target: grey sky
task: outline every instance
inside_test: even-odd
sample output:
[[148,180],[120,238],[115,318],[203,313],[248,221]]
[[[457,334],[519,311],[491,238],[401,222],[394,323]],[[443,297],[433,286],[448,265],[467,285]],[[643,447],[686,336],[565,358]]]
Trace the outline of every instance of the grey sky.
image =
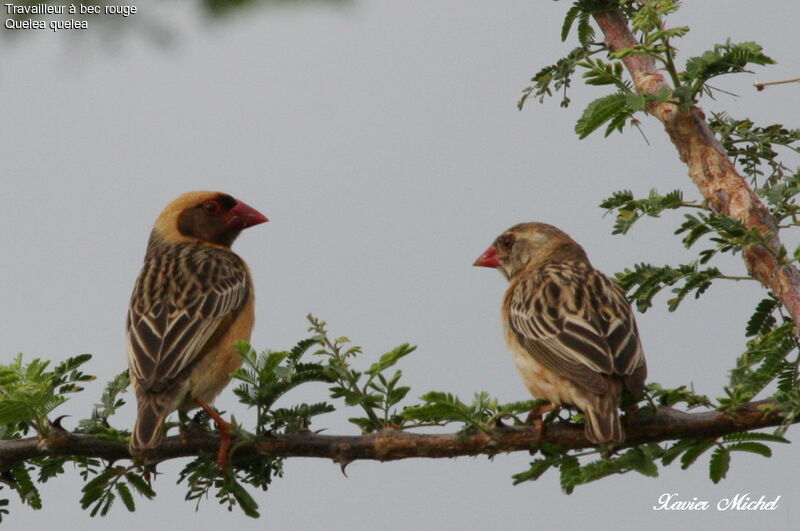
[[[306,335],[307,312],[327,320],[332,333],[347,335],[373,357],[406,340],[420,347],[401,364],[411,403],[427,390],[453,391],[465,400],[482,389],[505,401],[529,398],[503,343],[498,312],[506,282],[496,273],[470,265],[498,233],[516,222],[535,220],[556,224],[584,245],[595,266],[610,274],[636,262],[678,262],[688,256],[671,234],[678,217],[644,221],[629,237],[611,236],[612,221],[596,206],[614,190],[684,189],[689,197],[698,196],[662,130],[651,118],[642,122],[649,146],[637,131],[579,141],[572,128],[585,104],[605,91],[574,85],[570,109],[531,101],[522,113],[515,103],[531,75],[569,50],[558,38],[566,2],[440,0],[436,2],[361,0],[341,9],[323,7],[256,9],[221,23],[209,23],[188,3],[141,3],[139,20],[158,21],[174,38],[165,49],[139,30],[117,39],[40,32],[7,42],[0,58],[0,155],[5,202],[0,210],[0,290],[4,296],[0,333],[8,359],[17,352],[59,360],[86,351],[96,356],[88,367],[99,380],[58,411],[72,416],[67,427],[89,413],[105,382],[125,367],[122,323],[152,222],[165,204],[183,191],[219,188],[264,212],[272,222],[245,232],[233,248],[250,264],[256,286],[258,319],[251,343],[258,349],[288,347]],[[523,453],[487,458],[350,464],[347,478],[328,460],[292,459],[268,493],[256,493],[263,517],[256,522],[207,500],[197,513],[175,484],[179,464],[163,465],[154,502],[142,501],[133,515],[118,506],[104,519],[91,519],[78,506],[80,483],[75,472],[43,488],[45,508],[36,513],[13,500],[9,529],[141,527],[179,531],[222,525],[246,529],[430,529],[637,528],[786,526],[798,516],[797,449],[776,446],[774,459],[736,454],[728,478],[714,486],[707,477],[707,457],[689,471],[670,466],[656,480],[630,474],[579,487],[571,497],[560,493],[557,473],[514,488],[509,476],[526,469],[531,457]],[[727,39],[759,41],[779,65],[714,83],[738,95],[703,101],[704,110],[725,109],[735,116],[798,127],[798,88],[794,84],[756,93],[751,82],[798,76],[795,1],[763,2],[688,2],[670,24],[692,26],[693,32],[677,43],[683,60]],[[697,391],[717,397],[742,346],[742,326],[761,291],[755,284],[720,284],[671,315],[663,304],[638,318],[652,381],[672,386],[693,382]],[[769,513],[664,513],[650,509],[665,491],[713,501],[740,493],[782,497],[779,510]],[[356,433],[344,411],[320,417],[313,427],[332,433]],[[216,404],[241,419],[253,419],[227,389]],[[321,387],[289,394],[286,403],[326,399],[328,393]],[[132,425],[133,408],[130,402],[115,422]],[[727,262],[731,274],[744,271],[740,260]]]

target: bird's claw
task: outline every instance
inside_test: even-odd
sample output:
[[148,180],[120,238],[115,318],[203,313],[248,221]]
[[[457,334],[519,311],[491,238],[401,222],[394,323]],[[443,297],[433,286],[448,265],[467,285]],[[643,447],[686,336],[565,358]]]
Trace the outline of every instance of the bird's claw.
[[232,443],[231,427],[229,423],[223,419],[212,407],[198,399],[194,399],[207,414],[214,420],[218,427],[220,435],[220,444],[217,456],[217,463],[221,470],[226,471],[228,467],[228,455],[230,451]]

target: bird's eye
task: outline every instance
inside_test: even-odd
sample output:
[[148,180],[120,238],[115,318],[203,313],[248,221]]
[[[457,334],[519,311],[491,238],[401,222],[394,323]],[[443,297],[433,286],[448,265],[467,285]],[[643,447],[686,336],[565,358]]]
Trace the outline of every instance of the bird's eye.
[[504,234],[498,238],[497,242],[499,246],[505,248],[509,248],[513,245],[514,241],[514,237],[508,234]]
[[221,205],[216,201],[212,200],[204,203],[202,205],[204,212],[212,216],[215,216],[219,214],[221,210]]

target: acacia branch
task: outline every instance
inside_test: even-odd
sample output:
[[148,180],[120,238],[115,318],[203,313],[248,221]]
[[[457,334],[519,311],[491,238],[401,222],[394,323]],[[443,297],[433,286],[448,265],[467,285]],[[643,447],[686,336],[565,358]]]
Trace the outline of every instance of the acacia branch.
[[[477,430],[472,433],[421,434],[397,430],[384,430],[377,433],[358,436],[343,436],[309,433],[290,435],[263,436],[237,444],[232,457],[233,462],[260,454],[282,457],[304,457],[327,458],[340,463],[347,463],[357,460],[387,461],[411,458],[449,458],[461,456],[490,455],[519,451],[530,451],[539,445],[539,434],[534,426],[505,426],[499,425],[490,434]],[[660,408],[650,417],[643,414],[626,422],[626,440],[620,449],[647,443],[679,439],[712,439],[727,434],[780,425],[783,419],[774,400],[763,400],[743,405],[734,412],[711,411],[698,413],[687,413],[667,407]],[[0,442],[0,472],[32,458],[51,456],[94,457],[112,461],[132,458],[125,444],[54,429],[46,441],[35,437]],[[215,454],[219,446],[219,435],[198,431],[187,435],[168,437],[149,457],[161,460],[195,456],[205,453]],[[547,424],[540,440],[569,449],[589,448],[595,446],[585,438],[583,426],[564,421]]]
[[[673,103],[651,103],[646,110],[663,123],[683,162],[687,164],[690,176],[713,211],[739,220],[749,228],[754,226],[763,234],[770,234],[768,246],[751,246],[743,249],[743,259],[750,274],[768,288],[787,310],[795,323],[800,323],[800,275],[793,265],[780,262],[776,257],[781,247],[776,220],[743,178],[709,127],[702,110],[696,106],[683,110]],[[653,57],[639,54],[629,54],[622,59],[639,93],[655,96],[662,87],[670,88],[664,77],[657,69]],[[634,47],[638,42],[629,29],[626,18],[618,9],[593,15],[604,35],[606,44],[611,51]]]

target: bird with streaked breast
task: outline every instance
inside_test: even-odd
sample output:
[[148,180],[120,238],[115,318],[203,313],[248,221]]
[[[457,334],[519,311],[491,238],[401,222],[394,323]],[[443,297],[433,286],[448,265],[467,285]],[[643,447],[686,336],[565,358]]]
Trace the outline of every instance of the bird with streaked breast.
[[633,311],[622,290],[612,281],[592,267],[583,248],[559,228],[546,224],[532,222],[515,225],[497,237],[492,245],[473,264],[498,269],[510,283],[502,303],[502,314],[506,341],[519,372],[532,395],[550,402],[553,407],[574,406],[584,413],[586,438],[595,444],[621,444],[625,438],[618,412],[624,388],[636,396],[642,393],[647,370]]
[[137,416],[130,443],[131,454],[143,457],[163,440],[165,418],[176,409],[182,413],[201,406],[220,427],[221,441],[218,462],[225,469],[230,441],[229,425],[209,406],[231,380],[231,373],[241,366],[242,359],[233,345],[237,340],[249,340],[254,322],[254,289],[247,264],[229,248],[242,230],[269,221],[266,217],[251,207],[225,193],[209,191],[185,193],[167,205],[157,219],[149,239],[142,269],[136,281],[128,311],[126,340],[130,377],[137,399]]

